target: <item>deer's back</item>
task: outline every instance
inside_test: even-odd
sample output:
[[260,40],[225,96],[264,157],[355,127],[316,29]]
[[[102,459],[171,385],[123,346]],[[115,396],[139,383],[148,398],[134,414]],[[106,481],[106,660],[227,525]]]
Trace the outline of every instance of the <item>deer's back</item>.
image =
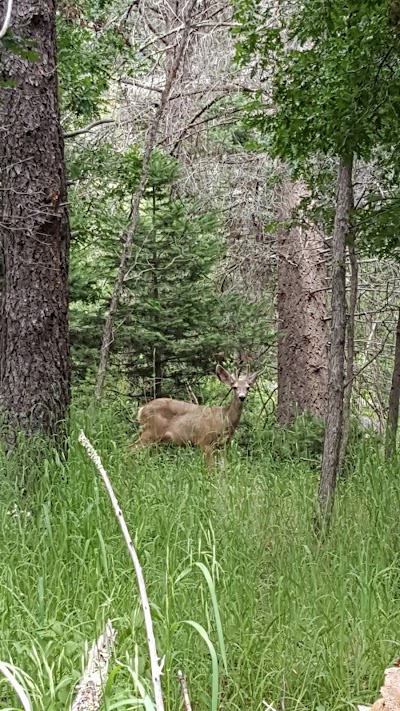
[[167,420],[177,416],[180,416],[188,412],[193,412],[201,406],[169,398],[159,398],[149,402],[139,409],[138,416],[138,420],[140,424],[144,425],[156,416],[161,417]]
[[201,406],[182,401],[165,398],[161,398],[152,401],[143,406],[139,412],[138,417],[140,424],[153,429],[158,438],[165,434],[165,438],[181,444],[188,443],[206,446],[214,443],[219,440],[223,441],[230,437],[230,430],[226,415],[225,408]]

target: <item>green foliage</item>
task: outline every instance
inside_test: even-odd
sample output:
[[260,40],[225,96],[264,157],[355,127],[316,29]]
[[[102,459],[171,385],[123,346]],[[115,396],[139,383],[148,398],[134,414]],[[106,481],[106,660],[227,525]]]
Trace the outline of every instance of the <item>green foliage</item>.
[[[223,149],[225,153],[236,154],[244,151],[260,152],[264,150],[265,146],[265,141],[261,138],[260,133],[253,128],[246,119],[247,114],[249,107],[251,92],[243,90],[216,103],[212,110],[215,118],[221,120],[221,125],[218,125],[210,127],[208,135],[208,140],[215,143],[219,150]],[[226,121],[224,125],[224,118],[235,115],[235,120],[231,122]]]
[[366,196],[362,210],[356,210],[354,216],[354,222],[357,233],[357,240],[360,250],[369,255],[393,259],[400,262],[400,195],[398,183],[398,175],[390,175],[383,173],[378,190],[371,189]]
[[[244,348],[263,346],[270,338],[264,322],[264,304],[255,304],[234,294],[219,294],[215,270],[224,251],[215,215],[200,213],[195,202],[177,197],[175,186],[178,176],[178,163],[162,152],[153,152],[148,186],[141,204],[141,217],[135,240],[133,257],[125,284],[114,332],[112,367],[128,376],[137,394],[161,392],[161,379],[164,392],[187,393],[186,385],[213,369],[218,353],[228,357]],[[97,365],[103,324],[120,258],[125,231],[128,227],[132,197],[141,175],[142,153],[136,145],[124,151],[116,149],[117,141],[84,148],[74,142],[67,150],[68,178],[74,186],[68,191],[73,238],[71,254],[71,338],[75,377],[81,380],[92,374]],[[58,9],[58,39],[62,112],[68,127],[80,126],[108,109],[113,67],[124,68],[124,73],[141,71],[130,40],[128,13],[117,24],[108,22],[111,13],[119,8],[113,0],[101,2],[63,0]],[[240,125],[237,134],[225,137],[233,151],[255,133]],[[232,110],[237,110],[244,101],[239,94],[233,100]],[[209,109],[215,112],[222,110],[217,105]]]
[[399,39],[396,4],[389,0],[362,0],[356,3],[344,3],[340,0],[305,0],[296,7],[288,0],[280,4],[278,16],[275,9],[263,8],[257,0],[237,0],[235,7],[238,24],[234,31],[238,39],[236,57],[240,64],[252,63],[261,73],[268,85],[268,103],[260,91],[248,104],[249,124],[258,128],[265,137],[269,152],[290,162],[295,177],[300,175],[310,190],[301,207],[329,233],[333,222],[334,186],[332,167],[324,164],[323,159],[334,156],[354,156],[366,161],[378,162],[383,180],[388,189],[378,195],[371,192],[357,208],[354,217],[358,245],[366,253],[397,258],[399,226],[398,191],[399,162],[398,139],[400,123],[400,86]]
[[221,336],[224,318],[219,312],[219,300],[210,276],[221,251],[214,235],[216,224],[212,215],[200,215],[177,200],[171,199],[164,188],[153,187],[152,206],[144,212],[140,228],[135,239],[135,255],[126,285],[125,297],[121,313],[123,319],[128,353],[128,372],[146,379],[172,377],[176,384],[192,378],[196,371],[207,372],[211,361],[223,343]]
[[103,143],[95,149],[85,148],[70,156],[68,163],[69,175],[74,184],[69,193],[71,227],[73,236],[71,247],[70,272],[70,328],[75,378],[81,379],[97,368],[103,324],[122,247],[121,239],[126,228],[129,209],[128,198],[135,188],[140,178],[141,158],[137,149],[130,149],[124,154],[117,151],[111,144]]
[[[400,165],[395,154],[379,149],[374,153],[374,179],[363,190],[352,213],[353,228],[358,252],[370,256],[400,261],[400,212],[399,173]],[[301,201],[296,217],[301,220],[305,215],[321,228],[328,235],[332,233],[335,213],[334,206],[335,185],[333,165],[331,160],[331,166],[321,163],[318,167],[309,162],[307,176],[304,178],[310,193]]]
[[3,48],[12,53],[22,58],[33,62],[39,60],[39,54],[36,49],[36,44],[35,40],[31,40],[19,37],[14,34],[11,29],[8,29],[5,35],[0,41],[0,49]]
[[[299,462],[305,463],[314,471],[319,471],[322,459],[325,423],[306,412],[298,416],[291,425],[284,428],[276,424],[275,417],[266,417],[260,428],[255,428],[253,419],[248,414],[246,409],[243,421],[235,438],[241,448],[249,453],[259,448],[265,451],[272,451],[277,460],[283,462],[290,462],[294,465]],[[372,427],[363,426],[361,420],[355,417],[351,417],[349,439],[344,470],[345,474],[356,471],[359,464],[360,458],[367,457],[369,452],[378,448],[382,443],[382,439]]]
[[[353,471],[357,470],[361,459],[368,456],[368,452],[372,449],[378,450],[382,445],[382,438],[373,426],[371,421],[370,426],[363,425],[361,419],[352,417],[350,420],[350,425],[349,438],[345,461],[344,460],[343,476],[351,476]],[[370,419],[366,416],[364,416],[365,421]]]
[[58,54],[62,112],[68,116],[68,125],[81,125],[90,118],[99,117],[107,102],[106,92],[114,79],[113,68],[119,66],[120,70],[124,67],[125,73],[129,75],[129,67],[134,55],[129,39],[129,34],[125,26],[109,25],[109,16],[116,4],[113,0],[96,1],[86,0],[76,3],[71,0],[64,0],[59,5],[57,17]]
[[[213,369],[218,353],[223,353],[227,359],[243,348],[256,348],[269,342],[270,335],[265,325],[263,303],[254,304],[233,293],[219,294],[215,277],[215,267],[224,252],[215,215],[199,212],[195,204],[180,199],[173,193],[178,174],[177,161],[160,152],[153,152],[148,183],[142,203],[140,224],[135,236],[133,255],[125,283],[114,334],[113,354],[134,386],[136,394],[159,392],[186,393],[186,385]],[[135,148],[119,153],[109,145],[102,145],[98,149],[82,151],[70,165],[70,176],[78,180],[70,196],[72,227],[75,237],[72,247],[71,268],[71,328],[77,376],[83,377],[89,364],[96,364],[101,335],[101,324],[110,295],[121,253],[123,235],[129,223],[130,198],[140,178],[141,156]]]
[[306,412],[298,416],[292,425],[287,428],[287,433],[284,432],[283,428],[280,428],[280,436],[282,451],[281,455],[284,460],[288,455],[293,462],[298,460],[308,462],[309,465],[313,465],[319,468],[321,460],[323,448],[324,430],[324,423]]
[[262,71],[273,70],[271,102],[255,113],[255,122],[271,136],[271,149],[278,155],[296,163],[318,153],[356,156],[369,159],[375,146],[380,143],[390,144],[397,132],[400,114],[400,72],[398,58],[398,38],[388,21],[388,2],[367,0],[344,4],[339,0],[305,0],[293,13],[290,1],[282,4],[279,27],[270,28],[268,21],[271,12],[267,10],[263,26],[252,2],[239,3],[237,15],[242,27],[236,30],[242,39],[238,44],[237,57],[241,63],[248,62],[255,55]]
[[[121,503],[144,570],[160,657],[166,655],[162,683],[167,711],[178,708],[181,702],[176,670],[183,669],[187,676],[193,708],[210,709],[214,680],[208,639],[217,657],[219,669],[218,706],[259,711],[263,698],[278,709],[285,683],[285,708],[342,711],[377,697],[385,668],[398,657],[400,564],[398,515],[400,496],[398,471],[384,466],[377,451],[360,452],[352,480],[341,484],[330,535],[322,547],[311,533],[317,476],[306,462],[282,460],[273,448],[257,445],[258,413],[250,402],[248,415],[254,429],[254,445],[248,458],[232,445],[226,470],[209,476],[198,453],[190,449],[140,452],[133,458],[125,451],[132,429],[122,413],[109,406],[92,423],[84,411],[74,411],[68,464],[50,452],[40,463],[25,450],[17,459],[1,454],[0,495],[0,614],[1,618],[0,657],[25,671],[21,681],[27,687],[35,709],[59,711],[69,707],[73,687],[80,677],[86,641],[90,647],[110,616],[118,633],[113,674],[107,687],[107,700],[112,704],[140,697],[139,684],[152,696],[146,638],[135,579],[121,533],[96,470],[77,442],[78,426],[83,425],[100,454]],[[25,470],[38,484],[22,499],[14,485]],[[0,683],[1,706],[19,708],[9,684]],[[207,638],[203,638],[186,619],[202,626]],[[223,635],[227,667],[225,672],[220,631]],[[211,581],[195,563],[203,563]]]

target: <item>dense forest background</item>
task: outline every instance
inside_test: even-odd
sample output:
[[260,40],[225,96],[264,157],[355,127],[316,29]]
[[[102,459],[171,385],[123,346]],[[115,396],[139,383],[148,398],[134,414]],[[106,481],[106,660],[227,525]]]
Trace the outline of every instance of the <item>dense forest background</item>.
[[[0,514],[2,659],[39,709],[65,709],[81,676],[86,640],[94,640],[110,617],[118,632],[109,682],[94,708],[155,708],[142,613],[123,543],[95,469],[77,439],[82,428],[99,452],[118,495],[143,566],[160,654],[165,659],[162,682],[165,707],[181,705],[177,671],[184,669],[194,708],[341,709],[375,700],[385,670],[400,654],[398,511],[400,496],[397,438],[400,392],[400,7],[397,0],[212,1],[195,0],[0,0],[0,212],[1,255],[0,390],[1,429]],[[201,452],[170,447],[132,453],[130,445],[138,435],[137,408],[153,398],[171,397],[207,405],[225,404],[226,393],[213,375],[217,364],[243,372],[264,370],[249,396],[224,469],[206,470]],[[6,708],[20,708],[11,686],[0,680],[0,702]]]

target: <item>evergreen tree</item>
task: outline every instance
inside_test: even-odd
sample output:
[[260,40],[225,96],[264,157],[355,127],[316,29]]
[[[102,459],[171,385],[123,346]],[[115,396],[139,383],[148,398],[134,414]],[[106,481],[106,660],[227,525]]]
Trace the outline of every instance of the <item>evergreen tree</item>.
[[[258,349],[271,339],[262,317],[265,304],[249,302],[238,294],[219,292],[216,269],[223,252],[216,215],[200,213],[194,203],[175,196],[178,174],[177,161],[160,152],[153,155],[147,188],[141,209],[141,220],[135,239],[135,248],[126,280],[113,339],[113,363],[119,374],[122,366],[136,396],[186,395],[186,386],[212,370],[218,357],[232,358],[244,348]],[[120,239],[127,222],[129,199],[140,176],[140,155],[135,148],[120,154],[108,146],[81,153],[76,163],[71,165],[71,176],[80,178],[71,195],[73,229],[77,236],[73,244],[71,265],[72,281],[71,333],[76,372],[80,378],[97,363],[101,334],[101,323],[110,295],[120,250]]]

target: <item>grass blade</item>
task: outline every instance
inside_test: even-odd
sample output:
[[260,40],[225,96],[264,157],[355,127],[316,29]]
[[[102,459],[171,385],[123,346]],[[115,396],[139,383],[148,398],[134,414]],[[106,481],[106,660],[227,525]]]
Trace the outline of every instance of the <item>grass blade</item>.
[[214,582],[207,567],[202,562],[196,562],[195,564],[203,573],[209,589],[213,607],[220,650],[225,672],[228,673],[228,668],[226,650],[224,640],[223,631]]
[[190,620],[186,620],[185,623],[193,627],[200,635],[206,643],[210,653],[212,664],[212,688],[211,707],[211,711],[217,711],[218,707],[219,674],[217,654],[215,648],[210,639],[205,629],[197,622]]

